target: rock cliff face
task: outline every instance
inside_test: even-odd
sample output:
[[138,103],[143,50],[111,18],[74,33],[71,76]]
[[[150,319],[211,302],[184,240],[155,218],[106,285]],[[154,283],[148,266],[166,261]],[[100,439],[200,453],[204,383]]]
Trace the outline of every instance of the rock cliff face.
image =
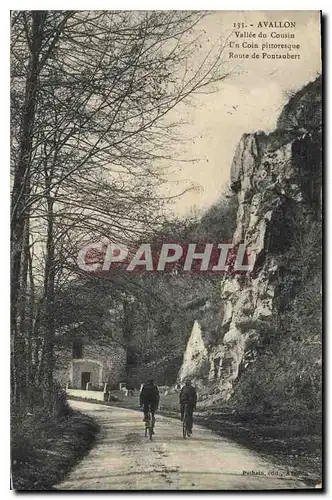
[[208,359],[208,351],[204,343],[202,335],[202,329],[198,321],[196,320],[193,326],[191,334],[184,354],[183,363],[179,375],[180,380],[182,381],[193,376],[197,378],[204,369]]
[[305,87],[290,99],[281,114],[276,131],[268,135],[262,132],[243,135],[237,148],[231,169],[231,189],[237,193],[239,205],[237,216],[237,225],[233,238],[234,243],[245,242],[252,255],[253,270],[245,276],[227,277],[222,280],[220,289],[221,327],[219,337],[212,338],[207,326],[196,322],[187,346],[179,376],[180,380],[190,375],[198,384],[205,377],[214,388],[215,398],[226,400],[232,395],[234,382],[248,362],[248,342],[257,339],[264,328],[268,327],[271,317],[283,307],[280,298],[280,284],[288,282],[288,301],[294,296],[297,278],[287,266],[283,257],[298,235],[298,217],[311,218],[320,217],[321,201],[321,81],[318,79]]

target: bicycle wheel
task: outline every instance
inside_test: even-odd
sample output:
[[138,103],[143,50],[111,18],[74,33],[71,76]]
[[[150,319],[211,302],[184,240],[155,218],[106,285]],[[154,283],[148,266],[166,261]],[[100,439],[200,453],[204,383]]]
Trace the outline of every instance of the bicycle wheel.
[[152,440],[153,430],[153,419],[151,413],[149,416],[149,437],[150,441]]
[[187,436],[187,424],[188,418],[187,405],[185,405],[183,415],[183,438],[185,439]]
[[183,426],[183,438],[185,439],[187,436],[187,421],[186,417],[184,417]]

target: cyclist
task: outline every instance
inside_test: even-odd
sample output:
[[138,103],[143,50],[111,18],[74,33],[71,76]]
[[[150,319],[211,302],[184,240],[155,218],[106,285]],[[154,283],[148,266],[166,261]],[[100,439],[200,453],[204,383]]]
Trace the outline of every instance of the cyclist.
[[183,421],[184,415],[184,410],[185,404],[187,404],[188,424],[188,435],[192,435],[193,417],[193,412],[196,408],[197,398],[197,393],[195,388],[191,384],[191,380],[187,379],[184,386],[182,387],[179,398],[180,402],[181,417],[181,421]]
[[146,422],[148,421],[148,415],[149,411],[151,411],[153,422],[153,426],[155,422],[154,412],[158,409],[159,403],[159,399],[160,397],[158,387],[154,383],[154,379],[149,379],[146,384],[144,384],[140,393],[140,405],[143,409],[144,415],[143,421]]

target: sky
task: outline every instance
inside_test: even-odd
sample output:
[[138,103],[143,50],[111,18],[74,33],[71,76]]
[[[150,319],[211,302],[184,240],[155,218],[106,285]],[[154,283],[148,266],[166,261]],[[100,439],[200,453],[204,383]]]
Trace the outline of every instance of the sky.
[[[230,168],[236,147],[242,135],[260,130],[268,133],[274,130],[279,115],[289,96],[289,91],[296,91],[315,78],[321,70],[320,27],[320,16],[318,11],[215,11],[202,21],[199,27],[206,30],[209,41],[203,38],[202,49],[208,50],[211,43],[229,37],[229,41],[239,41],[235,36],[233,22],[243,22],[248,26],[253,23],[253,28],[240,30],[256,32],[256,37],[261,30],[269,37],[272,31],[280,33],[294,33],[295,39],[265,39],[270,43],[285,43],[300,44],[299,54],[300,60],[273,59],[275,60],[238,59],[234,61],[229,59],[230,47],[225,47],[223,59],[228,72],[231,68],[232,75],[219,84],[218,92],[195,97],[196,106],[175,111],[182,114],[189,123],[183,127],[182,133],[187,139],[185,147],[179,145],[179,156],[186,159],[186,163],[178,164],[169,175],[169,184],[165,192],[172,194],[190,186],[196,187],[173,203],[172,210],[176,215],[185,215],[195,207],[200,210],[204,210],[217,201],[223,188],[229,181]],[[257,28],[257,22],[282,20],[296,21],[295,29],[283,29]],[[237,49],[237,52],[252,54],[253,50]],[[265,52],[277,53],[276,49]],[[241,39],[240,43],[251,40]]]

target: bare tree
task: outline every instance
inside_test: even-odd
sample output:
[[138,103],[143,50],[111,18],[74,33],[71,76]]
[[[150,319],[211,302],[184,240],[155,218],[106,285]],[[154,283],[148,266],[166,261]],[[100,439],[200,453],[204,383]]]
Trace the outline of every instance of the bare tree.
[[[173,161],[171,146],[177,137],[177,123],[169,117],[170,111],[193,96],[197,92],[214,90],[214,84],[228,76],[222,70],[222,45],[198,56],[199,22],[205,14],[197,12],[167,11],[158,12],[98,11],[19,11],[12,14],[12,166],[13,178],[11,230],[12,234],[12,292],[13,386],[15,400],[24,392],[26,373],[21,360],[32,353],[31,344],[26,342],[28,328],[34,328],[34,335],[39,338],[42,332],[42,378],[49,390],[52,385],[54,335],[54,296],[56,288],[72,272],[74,259],[79,247],[89,240],[106,236],[117,241],[135,238],[163,220],[161,209],[162,202],[156,190],[165,179],[165,166]],[[28,288],[36,288],[36,281],[43,290],[41,299],[27,302]],[[25,320],[27,306],[30,320]]]

